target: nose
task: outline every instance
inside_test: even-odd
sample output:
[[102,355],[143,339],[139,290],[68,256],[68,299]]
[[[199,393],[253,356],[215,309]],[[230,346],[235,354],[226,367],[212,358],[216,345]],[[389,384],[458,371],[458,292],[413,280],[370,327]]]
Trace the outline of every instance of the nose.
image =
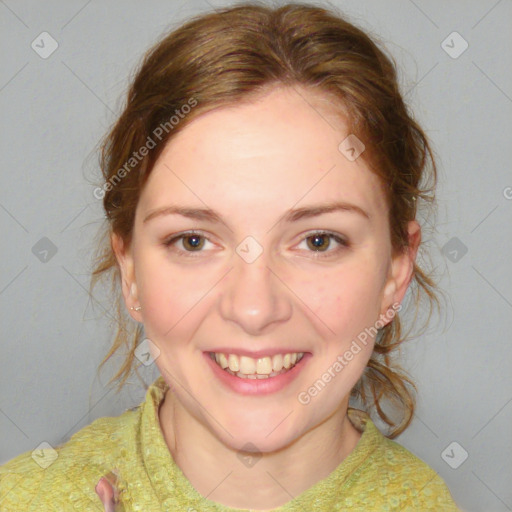
[[220,296],[220,313],[223,319],[237,324],[250,335],[259,335],[264,333],[268,330],[270,325],[282,323],[290,319],[293,310],[291,292],[283,283],[279,276],[271,269],[269,260],[264,251],[256,260],[250,263],[235,253],[233,257],[234,269],[225,276],[224,288]]

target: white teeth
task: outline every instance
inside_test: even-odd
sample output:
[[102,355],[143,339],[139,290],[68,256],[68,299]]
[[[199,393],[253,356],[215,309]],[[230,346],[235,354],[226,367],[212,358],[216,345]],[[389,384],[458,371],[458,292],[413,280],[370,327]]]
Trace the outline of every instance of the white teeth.
[[279,354],[275,355],[274,355],[272,359],[272,363],[273,371],[280,371],[283,367],[283,356]]
[[288,370],[301,360],[305,353],[297,353],[277,354],[271,357],[267,356],[255,359],[245,356],[238,356],[234,354],[212,353],[210,354],[220,367],[232,374],[240,376],[244,378],[258,379],[272,377],[279,373],[283,373],[282,370]]
[[249,375],[255,374],[256,372],[257,362],[255,359],[244,356],[241,356],[239,359],[240,362],[239,367],[239,371],[244,374]]
[[230,370],[234,372],[236,372],[240,370],[240,363],[239,358],[235,355],[230,354],[228,358],[228,362]]
[[287,372],[288,370],[284,368],[281,371],[277,372],[272,372],[268,375],[259,375],[257,374],[247,375],[240,372],[232,372],[229,368],[229,367],[225,369],[225,371],[230,374],[238,377],[244,379],[267,379]]
[[229,365],[227,358],[224,354],[220,353],[221,354],[217,354],[217,361],[223,369],[227,368]]
[[[263,374],[267,375],[271,373],[273,368],[272,360],[271,357],[262,357],[264,358],[260,358],[257,360],[256,369],[256,373],[260,375],[264,375]],[[243,373],[249,373],[244,371]]]

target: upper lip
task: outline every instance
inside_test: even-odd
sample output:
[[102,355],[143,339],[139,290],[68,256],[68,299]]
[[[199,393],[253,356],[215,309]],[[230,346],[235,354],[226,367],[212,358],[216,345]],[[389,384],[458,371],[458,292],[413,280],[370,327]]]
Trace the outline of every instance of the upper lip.
[[257,351],[253,351],[241,348],[220,347],[206,351],[209,353],[213,352],[216,353],[233,354],[239,356],[246,356],[255,359],[262,358],[266,356],[273,356],[278,354],[297,353],[303,352],[306,355],[307,351],[299,349],[275,348],[262,349]]

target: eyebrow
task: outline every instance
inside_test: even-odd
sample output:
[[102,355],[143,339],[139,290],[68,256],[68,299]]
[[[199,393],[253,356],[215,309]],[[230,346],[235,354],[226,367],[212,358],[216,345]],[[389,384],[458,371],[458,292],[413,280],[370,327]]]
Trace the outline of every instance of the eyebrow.
[[[311,218],[330,213],[339,212],[354,213],[363,217],[367,220],[371,219],[370,214],[357,205],[342,201],[331,203],[312,205],[289,210],[282,215],[278,221],[288,223],[295,222],[302,219]],[[197,208],[174,205],[163,207],[152,211],[144,218],[143,224],[157,217],[169,215],[179,215],[191,219],[216,223],[224,223],[220,214],[214,210],[209,208]]]

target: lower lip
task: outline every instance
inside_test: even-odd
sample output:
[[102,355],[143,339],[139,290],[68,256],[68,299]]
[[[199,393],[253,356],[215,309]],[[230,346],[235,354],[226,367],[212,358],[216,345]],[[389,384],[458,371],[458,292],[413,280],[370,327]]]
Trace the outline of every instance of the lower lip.
[[280,391],[293,381],[298,375],[309,359],[312,355],[309,353],[304,354],[303,358],[290,370],[277,376],[264,379],[254,379],[242,378],[232,375],[224,370],[213,360],[208,352],[203,352],[204,355],[215,376],[226,386],[235,392],[244,395],[264,395],[274,393]]

